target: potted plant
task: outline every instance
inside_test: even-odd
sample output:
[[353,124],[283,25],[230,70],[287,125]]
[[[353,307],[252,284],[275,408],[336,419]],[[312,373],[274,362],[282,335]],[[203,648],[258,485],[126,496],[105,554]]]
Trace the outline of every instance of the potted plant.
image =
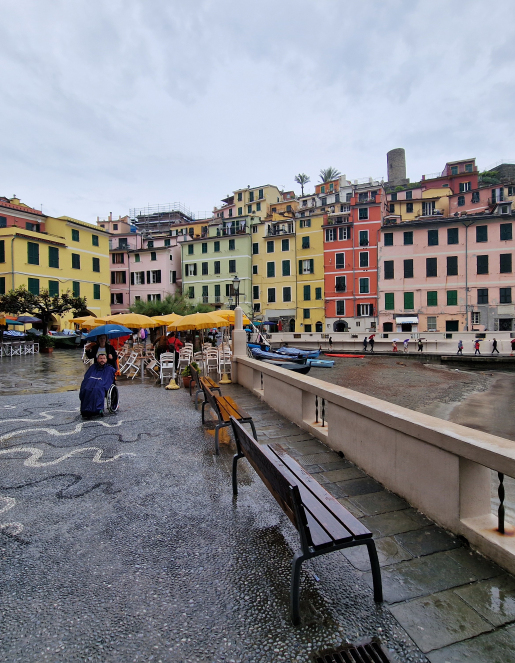
[[[183,369],[181,373],[183,380],[183,384],[185,388],[189,388],[191,383],[192,378],[191,375],[190,364]],[[199,370],[199,367],[197,363],[193,361],[191,363],[196,370]]]
[[40,352],[45,353],[49,353],[53,352],[55,341],[50,335],[42,335],[37,337],[37,341],[39,345]]

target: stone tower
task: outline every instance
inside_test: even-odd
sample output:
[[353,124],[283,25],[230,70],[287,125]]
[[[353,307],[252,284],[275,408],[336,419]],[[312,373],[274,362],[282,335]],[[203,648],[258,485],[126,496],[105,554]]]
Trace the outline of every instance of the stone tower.
[[387,154],[387,166],[388,184],[394,186],[403,185],[409,183],[409,179],[406,178],[406,165],[405,152],[404,148],[397,148],[389,151]]

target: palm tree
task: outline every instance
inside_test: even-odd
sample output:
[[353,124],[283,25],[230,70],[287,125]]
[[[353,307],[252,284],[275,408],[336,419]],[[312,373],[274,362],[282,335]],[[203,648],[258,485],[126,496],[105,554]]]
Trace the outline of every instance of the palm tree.
[[301,174],[296,175],[294,179],[297,183],[301,185],[301,194],[303,197],[304,193],[304,185],[305,185],[310,182],[310,177],[303,173],[299,173]]
[[329,167],[325,169],[321,169],[319,176],[322,183],[326,183],[339,177],[341,173],[335,167]]

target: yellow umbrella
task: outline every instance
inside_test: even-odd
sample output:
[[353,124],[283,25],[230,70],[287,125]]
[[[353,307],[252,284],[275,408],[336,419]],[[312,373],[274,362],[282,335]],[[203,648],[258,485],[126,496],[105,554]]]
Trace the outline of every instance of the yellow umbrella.
[[92,316],[88,316],[84,317],[71,319],[69,322],[71,324],[77,324],[81,327],[89,330],[104,323],[103,319],[96,318]]
[[160,326],[152,317],[134,313],[128,313],[126,314],[119,314],[103,318],[110,323],[117,323],[132,329],[139,329]]
[[226,326],[227,322],[225,319],[218,316],[213,313],[195,313],[183,317],[167,327],[168,331],[179,331],[194,330],[207,329]]
[[161,325],[164,326],[171,324],[182,318],[183,316],[173,313],[169,314],[160,316],[152,316],[153,319]]
[[[223,317],[232,325],[236,324],[235,323],[235,311],[226,309],[227,310],[220,310],[216,312],[216,315]],[[243,313],[243,324],[251,324],[250,319]]]

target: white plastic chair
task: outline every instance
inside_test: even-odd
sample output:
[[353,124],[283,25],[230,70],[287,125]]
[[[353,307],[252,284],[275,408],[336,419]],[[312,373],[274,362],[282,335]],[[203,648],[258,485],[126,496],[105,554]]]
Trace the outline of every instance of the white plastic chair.
[[192,360],[193,356],[192,349],[186,348],[182,348],[179,354],[178,371],[180,372],[182,368],[187,367]]
[[126,374],[128,378],[131,370],[135,372],[130,376],[133,379],[140,371],[140,366],[136,362],[138,356],[138,352],[132,352],[121,370],[121,374]]
[[211,370],[218,371],[218,352],[212,348],[208,348],[204,353],[204,359],[205,373],[208,374]]
[[161,384],[166,380],[175,379],[175,353],[169,353],[167,352],[160,355],[160,371],[159,376]]

